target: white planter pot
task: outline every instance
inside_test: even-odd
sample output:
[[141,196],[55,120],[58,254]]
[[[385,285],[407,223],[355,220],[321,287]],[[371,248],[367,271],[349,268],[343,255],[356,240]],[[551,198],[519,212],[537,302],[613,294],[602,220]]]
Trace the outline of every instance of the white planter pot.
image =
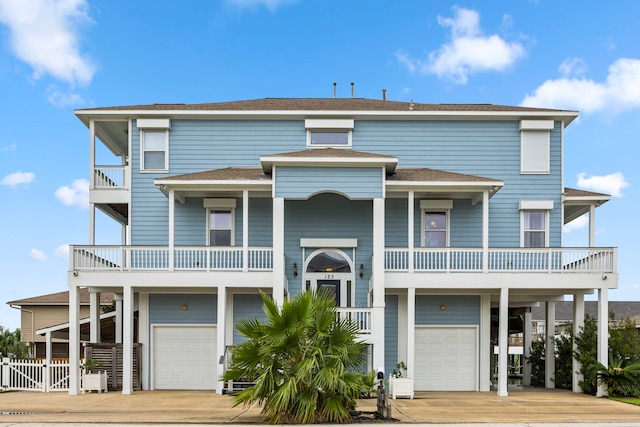
[[96,373],[84,373],[82,376],[82,394],[86,391],[97,391],[101,393],[103,391],[108,392],[108,376],[107,372],[103,371]]
[[414,382],[413,378],[390,378],[389,383],[389,392],[394,400],[399,396],[410,397],[408,398],[413,399],[414,395]]

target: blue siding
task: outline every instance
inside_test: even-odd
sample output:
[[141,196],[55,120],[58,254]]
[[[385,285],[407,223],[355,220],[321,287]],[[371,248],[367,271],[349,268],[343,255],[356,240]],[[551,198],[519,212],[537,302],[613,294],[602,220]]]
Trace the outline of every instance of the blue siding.
[[[173,324],[217,324],[217,295],[213,294],[149,294],[149,320],[150,324],[158,323]],[[184,303],[188,306],[188,310],[181,310]]]
[[[285,201],[285,272],[289,281],[289,291],[292,296],[297,295],[303,287],[303,274],[294,279],[292,272],[293,263],[297,263],[301,272],[304,264],[300,244],[300,238],[358,238],[355,262],[356,266],[364,264],[365,274],[362,280],[355,274],[356,297],[355,306],[367,307],[367,293],[369,289],[369,279],[371,272],[371,256],[373,249],[372,233],[373,227],[372,201],[352,201],[335,194],[320,194],[306,201]],[[306,255],[310,254],[313,248],[308,248]],[[343,249],[350,255],[352,249]]]
[[266,316],[263,310],[263,305],[261,297],[259,294],[235,294],[233,297],[233,323],[234,327],[233,332],[233,344],[238,344],[245,341],[245,337],[238,332],[235,326],[240,319],[257,319],[264,322],[267,320]]
[[352,199],[369,199],[382,197],[383,169],[362,167],[353,168],[345,167],[293,167],[277,166],[275,174],[275,191],[276,197],[303,199],[322,192],[333,192],[344,195]]
[[[480,296],[417,295],[416,302],[415,325],[479,325],[480,321]],[[441,310],[442,305],[446,306],[446,310]]]
[[[396,367],[397,363],[401,361],[398,358],[398,295],[385,295],[385,360],[384,358],[386,378],[388,378],[391,373]],[[374,369],[378,369],[378,367],[374,367]]]

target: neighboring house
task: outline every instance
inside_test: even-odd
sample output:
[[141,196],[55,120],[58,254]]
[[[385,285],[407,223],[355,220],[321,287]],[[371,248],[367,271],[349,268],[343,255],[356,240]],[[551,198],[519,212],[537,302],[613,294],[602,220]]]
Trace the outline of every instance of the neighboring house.
[[[21,311],[21,341],[26,343],[29,347],[29,353],[31,357],[46,358],[46,346],[45,337],[37,334],[38,330],[69,322],[69,291],[55,293],[6,302],[12,307]],[[51,343],[52,358],[68,358],[68,340],[56,339]],[[85,318],[89,316],[90,297],[88,289],[80,289],[79,299],[80,309],[80,317]],[[100,307],[109,307],[113,302],[113,293],[102,293],[100,299]],[[110,338],[106,333],[101,338],[104,342]]]
[[[640,301],[610,301],[608,307],[609,310],[608,319],[613,315],[613,320],[609,320],[610,324],[615,324],[628,318],[639,327],[640,325]],[[546,333],[545,302],[539,305],[531,308],[532,316],[531,324],[532,340],[544,339]],[[570,301],[556,302],[555,307],[555,315],[556,335],[562,332],[568,323],[573,321],[573,303]],[[597,301],[585,301],[585,316],[589,316],[595,319],[599,318],[598,317]]]
[[[263,316],[259,290],[271,295],[278,304],[307,289],[326,288],[334,293],[340,315],[356,320],[361,338],[369,344],[369,368],[384,367],[388,375],[399,361],[405,362],[418,390],[490,390],[494,376],[491,366],[494,344],[507,348],[510,312],[572,295],[580,309],[585,294],[597,292],[605,311],[609,289],[617,288],[616,248],[595,248],[594,210],[611,196],[564,188],[564,129],[579,115],[574,111],[491,105],[424,104],[353,98],[335,99],[265,99],[205,104],[159,104],[83,109],[74,112],[89,129],[90,197],[90,231],[88,244],[71,246],[70,295],[70,341],[79,342],[79,290],[88,287],[91,293],[114,292],[122,298],[123,394],[133,393],[132,357],[135,331],[142,349],[141,372],[143,389],[209,389],[222,393],[226,385],[220,379],[233,346],[242,340],[233,325],[239,318]],[[586,213],[590,216],[589,242],[582,248],[562,248],[562,225]],[[122,226],[122,246],[101,246],[94,240],[96,208]],[[507,351],[498,357],[496,385],[499,396],[507,396]],[[73,368],[70,394],[79,393],[77,371]],[[491,310],[495,308],[499,327],[492,329]],[[71,365],[77,363],[76,346],[71,345]],[[579,325],[584,311],[578,309],[575,321]],[[548,382],[553,380],[553,366],[548,366]],[[93,307],[91,317],[97,324],[98,310]],[[606,334],[598,338],[606,347]]]

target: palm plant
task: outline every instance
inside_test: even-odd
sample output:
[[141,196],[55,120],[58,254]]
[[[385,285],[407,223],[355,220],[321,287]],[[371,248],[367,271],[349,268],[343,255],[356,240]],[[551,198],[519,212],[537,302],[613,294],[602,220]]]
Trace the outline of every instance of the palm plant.
[[257,319],[242,319],[235,327],[247,340],[234,347],[231,365],[223,377],[224,380],[252,380],[255,384],[242,391],[234,397],[236,404],[250,405],[256,402],[262,405],[262,413],[270,423],[344,422],[350,418],[349,411],[353,409],[364,385],[359,370],[364,360],[365,343],[356,340],[357,326],[346,319],[338,319],[333,296],[320,292],[303,292],[294,299],[284,302],[281,310],[272,299],[261,293],[267,320],[263,322]]
[[631,397],[640,395],[640,363],[625,364],[624,359],[612,357],[610,353],[609,358],[609,366],[605,367],[601,363],[597,362],[592,365],[591,369],[595,370],[599,384],[606,384],[608,392],[610,396],[629,396]]

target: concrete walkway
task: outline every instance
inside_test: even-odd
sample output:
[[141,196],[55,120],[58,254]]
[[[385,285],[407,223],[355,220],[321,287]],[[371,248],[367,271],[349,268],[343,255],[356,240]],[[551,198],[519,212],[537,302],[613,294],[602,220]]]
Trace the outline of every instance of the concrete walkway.
[[[41,423],[63,423],[67,425],[92,423],[149,424],[250,424],[263,423],[259,407],[234,407],[230,397],[202,391],[141,391],[124,397],[120,392],[95,393],[73,396],[63,393],[14,392],[0,393],[0,427],[24,422],[35,426]],[[474,392],[449,392],[417,393],[414,400],[404,399],[392,400],[392,415],[400,423],[455,425],[473,423],[487,423],[491,425],[532,425],[540,423],[550,423],[554,425],[595,425],[640,426],[640,407],[565,391],[529,389],[525,391],[510,391],[509,397],[497,397],[495,392],[482,393]],[[359,400],[358,411],[375,411],[376,399]]]

